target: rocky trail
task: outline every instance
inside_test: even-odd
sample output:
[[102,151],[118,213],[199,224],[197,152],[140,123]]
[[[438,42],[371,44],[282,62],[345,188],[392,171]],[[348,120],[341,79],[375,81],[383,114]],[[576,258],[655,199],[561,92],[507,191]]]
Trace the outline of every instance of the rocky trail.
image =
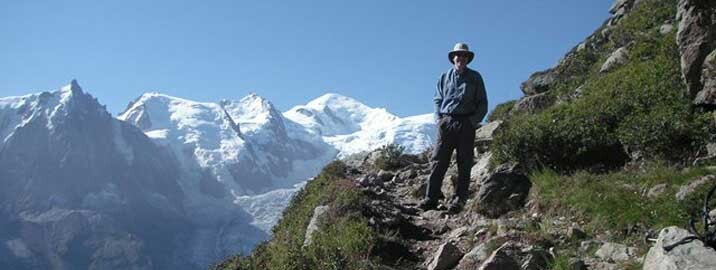
[[[638,228],[622,233],[643,236],[646,246],[653,246],[650,250],[609,241],[615,236],[610,234],[589,235],[582,229],[584,222],[572,217],[546,215],[546,209],[538,200],[528,197],[531,185],[528,178],[512,168],[502,166],[490,171],[485,160],[490,158],[489,151],[477,154],[477,163],[472,172],[469,198],[463,210],[454,214],[447,212],[447,199],[443,199],[436,210],[423,211],[417,207],[425,192],[425,182],[430,172],[430,163],[424,158],[411,157],[403,161],[404,166],[391,171],[373,169],[370,155],[361,161],[347,162],[348,170],[347,177],[354,181],[370,200],[363,214],[369,218],[370,225],[390,238],[384,246],[376,247],[374,252],[382,258],[380,269],[552,269],[556,260],[572,269],[643,269],[663,269],[664,261],[683,262],[675,265],[689,265],[689,260],[698,262],[696,269],[709,269],[716,264],[716,252],[697,241],[678,247],[676,252],[663,252],[663,246],[673,242],[689,232],[676,227],[665,228],[661,233]],[[456,178],[457,170],[454,163],[446,175],[442,190],[445,197],[453,195],[452,180]],[[570,251],[562,254],[566,247],[571,247]]]

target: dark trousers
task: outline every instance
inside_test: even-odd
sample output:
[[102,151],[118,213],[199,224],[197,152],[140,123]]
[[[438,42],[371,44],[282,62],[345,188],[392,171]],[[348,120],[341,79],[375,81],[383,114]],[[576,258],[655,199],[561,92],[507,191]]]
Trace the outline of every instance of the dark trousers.
[[449,166],[452,155],[454,149],[457,149],[458,180],[455,189],[455,194],[459,199],[465,201],[467,197],[471,168],[474,163],[474,151],[475,129],[470,122],[468,117],[461,117],[443,116],[438,123],[438,132],[437,141],[431,159],[432,172],[428,180],[426,198],[430,200],[437,200],[440,192],[444,176]]

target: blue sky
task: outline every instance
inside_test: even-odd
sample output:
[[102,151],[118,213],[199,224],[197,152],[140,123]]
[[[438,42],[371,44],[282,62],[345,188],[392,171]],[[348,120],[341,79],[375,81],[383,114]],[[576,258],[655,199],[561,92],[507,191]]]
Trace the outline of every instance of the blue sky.
[[3,0],[0,6],[0,97],[19,95],[57,89],[76,77],[84,90],[92,94],[115,115],[123,110],[129,102],[145,92],[154,91],[199,101],[237,100],[252,92],[268,99],[283,111],[329,92],[352,97],[372,107],[384,107],[401,117],[432,112],[432,98],[438,75],[451,67],[446,55],[455,42],[467,42],[477,55],[470,67],[481,72],[485,80],[491,109],[496,105],[523,96],[518,85],[532,73],[550,67],[606,20],[612,0],[392,1],[379,0],[253,1],[228,0],[206,1],[163,0],[143,1],[103,1]]

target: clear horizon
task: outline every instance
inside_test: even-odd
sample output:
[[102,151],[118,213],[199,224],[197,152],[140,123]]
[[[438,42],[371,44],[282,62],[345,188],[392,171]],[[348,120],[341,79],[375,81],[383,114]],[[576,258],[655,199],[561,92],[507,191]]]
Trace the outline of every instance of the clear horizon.
[[432,112],[432,97],[437,76],[451,67],[446,55],[455,42],[467,42],[477,55],[470,67],[481,72],[485,80],[491,111],[495,105],[523,96],[519,86],[531,73],[554,66],[562,56],[588,36],[607,19],[611,0],[598,0],[567,2],[553,0],[529,2],[521,1],[458,1],[447,7],[444,3],[424,1],[363,1],[359,2],[315,1],[309,4],[266,1],[251,3],[224,0],[207,3],[187,1],[115,1],[104,3],[83,0],[64,3],[49,1],[11,1],[0,3],[0,34],[8,41],[0,44],[0,97],[23,95],[41,91],[55,90],[75,79],[114,115],[123,110],[127,104],[145,92],[156,92],[201,102],[217,102],[222,99],[239,99],[253,92],[268,99],[282,112],[328,93],[335,93],[353,98],[371,107],[381,107],[401,117]]

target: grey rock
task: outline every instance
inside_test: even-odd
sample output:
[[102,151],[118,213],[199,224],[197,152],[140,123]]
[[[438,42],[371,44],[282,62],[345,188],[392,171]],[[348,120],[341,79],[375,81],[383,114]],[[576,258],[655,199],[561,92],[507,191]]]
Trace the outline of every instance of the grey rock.
[[690,0],[680,0],[678,4],[676,20],[678,21],[677,42],[681,57],[681,66],[682,72],[687,88],[687,96],[694,98],[702,89],[702,74],[704,61],[709,53],[716,49],[716,1]]
[[600,246],[604,243],[603,242],[598,240],[586,240],[588,241],[582,241],[580,244],[580,246],[579,250],[581,253],[585,253],[590,251],[591,250]]
[[545,250],[541,248],[530,247],[526,250],[522,252],[526,255],[523,255],[524,259],[522,260],[521,267],[522,270],[539,270],[548,269],[553,259],[551,254]]
[[700,106],[716,106],[716,50],[713,50],[706,58],[704,61],[701,79],[701,83],[704,87],[697,93],[693,103]]
[[476,131],[475,142],[475,146],[478,151],[476,151],[476,154],[483,153],[487,151],[489,147],[492,142],[495,132],[498,131],[503,122],[499,120],[488,123],[477,130]]
[[373,173],[369,173],[358,179],[358,183],[362,186],[364,187],[377,186],[382,186],[383,182],[381,178],[377,175]]
[[377,176],[378,180],[382,182],[387,182],[392,180],[392,178],[396,175],[392,172],[383,170],[380,170]]
[[429,220],[436,220],[444,218],[446,215],[447,214],[443,211],[437,210],[430,210],[422,213],[421,216],[422,217]]
[[683,201],[687,196],[695,191],[700,188],[705,189],[710,188],[703,185],[715,183],[716,179],[716,175],[708,175],[699,178],[685,185],[681,186],[675,196],[678,201]]
[[407,180],[410,179],[417,177],[418,175],[417,171],[414,169],[410,169],[400,173],[394,177],[393,181],[397,183],[402,183]]
[[667,184],[663,183],[662,184],[658,184],[648,190],[647,194],[647,198],[651,199],[655,199],[656,198],[665,192],[668,186]]
[[608,58],[603,64],[600,69],[600,72],[608,72],[628,62],[628,56],[629,50],[625,47],[620,47],[611,54]]
[[670,33],[672,30],[673,32],[674,26],[671,24],[663,24],[659,29],[659,33],[663,35]]
[[551,68],[547,70],[538,72],[532,74],[527,81],[523,82],[520,87],[524,94],[529,96],[548,91],[555,80],[556,76]]
[[515,166],[503,164],[499,166],[492,172],[479,180],[480,189],[475,199],[477,211],[482,214],[494,218],[513,210],[520,209],[524,204],[530,189],[532,185],[528,177],[517,171]]
[[706,146],[708,155],[711,156],[716,156],[716,143],[708,143]]
[[520,270],[520,266],[516,260],[512,257],[508,250],[508,243],[505,244],[493,252],[479,268],[481,270]]
[[630,260],[636,256],[637,249],[621,244],[615,243],[611,243],[607,242],[602,245],[599,250],[596,251],[595,255],[600,258],[606,260],[610,262],[622,262]]
[[513,106],[512,111],[516,112],[520,112],[533,113],[538,112],[546,108],[554,103],[554,99],[545,92],[539,93],[534,95],[526,96],[522,98]]
[[463,253],[456,247],[452,244],[448,242],[440,246],[437,251],[428,267],[429,270],[445,270],[450,269],[457,265],[460,260],[463,256]]
[[312,238],[314,234],[319,228],[320,223],[323,216],[329,211],[329,207],[324,205],[322,206],[317,206],[314,210],[312,217],[306,229],[305,237],[303,245],[304,247],[309,246],[312,242]]
[[682,245],[677,246],[672,250],[667,252],[662,248],[666,245],[670,245],[690,235],[689,231],[673,226],[662,229],[657,239],[656,243],[648,252],[643,265],[643,270],[671,270],[684,269],[697,270],[716,269],[716,251],[704,245],[699,239]]
[[490,173],[489,165],[492,157],[492,152],[487,152],[480,155],[479,156],[477,161],[475,165],[471,169],[471,182],[478,182],[485,177]]
[[499,247],[507,241],[506,238],[497,236],[499,237],[493,237],[488,239],[472,248],[468,253],[463,256],[458,265],[455,269],[460,270],[472,270],[478,267],[490,257],[495,248],[495,247]]

